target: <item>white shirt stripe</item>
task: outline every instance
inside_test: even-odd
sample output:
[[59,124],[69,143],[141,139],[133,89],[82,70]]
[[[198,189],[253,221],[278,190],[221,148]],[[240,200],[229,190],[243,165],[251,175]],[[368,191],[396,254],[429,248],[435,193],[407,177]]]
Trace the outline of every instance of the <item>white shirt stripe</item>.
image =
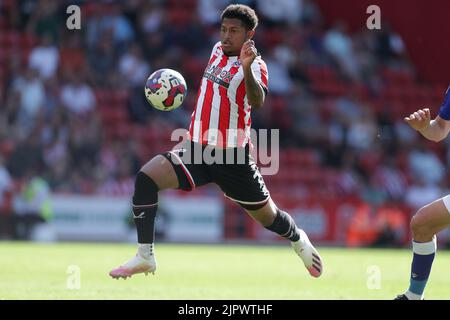
[[[229,127],[227,143],[228,146],[236,146],[237,142],[237,136],[238,118],[239,116],[238,111],[239,107],[236,101],[236,96],[237,90],[228,90],[228,96],[230,100],[230,114]],[[230,87],[232,87],[237,89],[243,80],[243,72],[241,67],[230,83]]]
[[214,96],[213,94],[212,106],[210,115],[210,119],[208,131],[208,144],[212,145],[216,145],[217,143],[218,138],[219,122],[220,108],[221,98],[219,91],[219,84],[215,83],[213,86]]

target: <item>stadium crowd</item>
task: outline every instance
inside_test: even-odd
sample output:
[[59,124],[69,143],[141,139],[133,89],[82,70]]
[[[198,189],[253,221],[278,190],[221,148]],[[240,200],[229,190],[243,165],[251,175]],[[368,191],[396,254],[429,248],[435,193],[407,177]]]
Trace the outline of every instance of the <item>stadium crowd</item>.
[[[188,127],[199,81],[212,47],[219,38],[220,11],[231,1],[226,0],[150,1],[146,0],[79,2],[82,14],[80,30],[68,30],[66,24],[68,2],[55,0],[25,1],[3,0],[0,4],[0,206],[3,212],[14,208],[13,196],[34,177],[41,177],[52,192],[117,195],[132,195],[134,176],[145,159],[172,146],[170,135],[171,129]],[[311,195],[332,197],[355,196],[372,203],[397,202],[416,208],[447,193],[450,150],[447,143],[436,145],[426,142],[403,122],[404,115],[425,103],[436,113],[445,89],[441,86],[422,83],[416,74],[401,36],[386,24],[381,31],[364,29],[350,33],[344,21],[325,22],[318,6],[313,0],[249,0],[240,2],[254,7],[261,18],[254,41],[269,69],[269,94],[263,109],[253,113],[253,128],[279,128],[282,151],[279,177],[266,177],[273,194],[281,193],[300,198],[300,190]],[[188,99],[182,108],[168,114],[149,108],[142,91],[145,80],[152,71],[168,67],[179,70],[188,82]],[[310,157],[303,167],[291,159]]]

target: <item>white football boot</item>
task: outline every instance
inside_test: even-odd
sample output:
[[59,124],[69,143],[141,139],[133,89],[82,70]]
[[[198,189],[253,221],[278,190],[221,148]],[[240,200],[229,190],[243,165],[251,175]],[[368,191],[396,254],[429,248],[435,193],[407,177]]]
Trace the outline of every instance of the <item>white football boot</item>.
[[139,244],[138,252],[135,256],[124,264],[119,267],[112,270],[109,274],[113,278],[117,279],[130,277],[135,274],[141,273],[145,273],[146,276],[149,273],[155,274],[157,264],[154,253],[154,249],[153,244]]
[[299,229],[300,233],[300,240],[290,243],[296,253],[302,260],[310,275],[317,278],[321,276],[323,269],[323,262],[318,252],[311,243],[306,233],[301,229]]

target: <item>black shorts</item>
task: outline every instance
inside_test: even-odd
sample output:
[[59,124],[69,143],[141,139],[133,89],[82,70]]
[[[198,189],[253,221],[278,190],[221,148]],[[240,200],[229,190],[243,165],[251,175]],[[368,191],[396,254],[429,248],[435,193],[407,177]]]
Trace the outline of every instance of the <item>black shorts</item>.
[[187,191],[191,191],[196,187],[202,186],[209,183],[216,183],[224,193],[226,197],[242,205],[257,206],[263,205],[269,200],[270,196],[262,176],[254,160],[249,151],[248,145],[244,148],[235,148],[221,149],[203,145],[190,141],[186,141],[181,149],[169,151],[162,154],[174,167],[179,183],[179,189]]

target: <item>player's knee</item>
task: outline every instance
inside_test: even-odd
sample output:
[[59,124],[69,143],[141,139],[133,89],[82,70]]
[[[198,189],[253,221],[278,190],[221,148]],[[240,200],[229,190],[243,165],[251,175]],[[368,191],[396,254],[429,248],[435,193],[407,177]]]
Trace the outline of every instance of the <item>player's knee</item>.
[[145,205],[152,204],[157,202],[157,197],[159,189],[157,185],[153,180],[153,179],[140,170],[136,176],[135,183],[135,188],[133,198],[133,204],[138,205]]
[[410,228],[413,235],[413,237],[417,237],[430,236],[431,230],[429,226],[429,222],[427,218],[427,210],[426,208],[422,208],[417,211],[417,212],[412,218],[410,224]]
[[153,179],[153,181],[157,184],[160,191],[165,189],[178,188],[178,179],[175,170],[172,165],[166,157],[160,154],[153,158],[143,166],[140,170],[142,172]]

